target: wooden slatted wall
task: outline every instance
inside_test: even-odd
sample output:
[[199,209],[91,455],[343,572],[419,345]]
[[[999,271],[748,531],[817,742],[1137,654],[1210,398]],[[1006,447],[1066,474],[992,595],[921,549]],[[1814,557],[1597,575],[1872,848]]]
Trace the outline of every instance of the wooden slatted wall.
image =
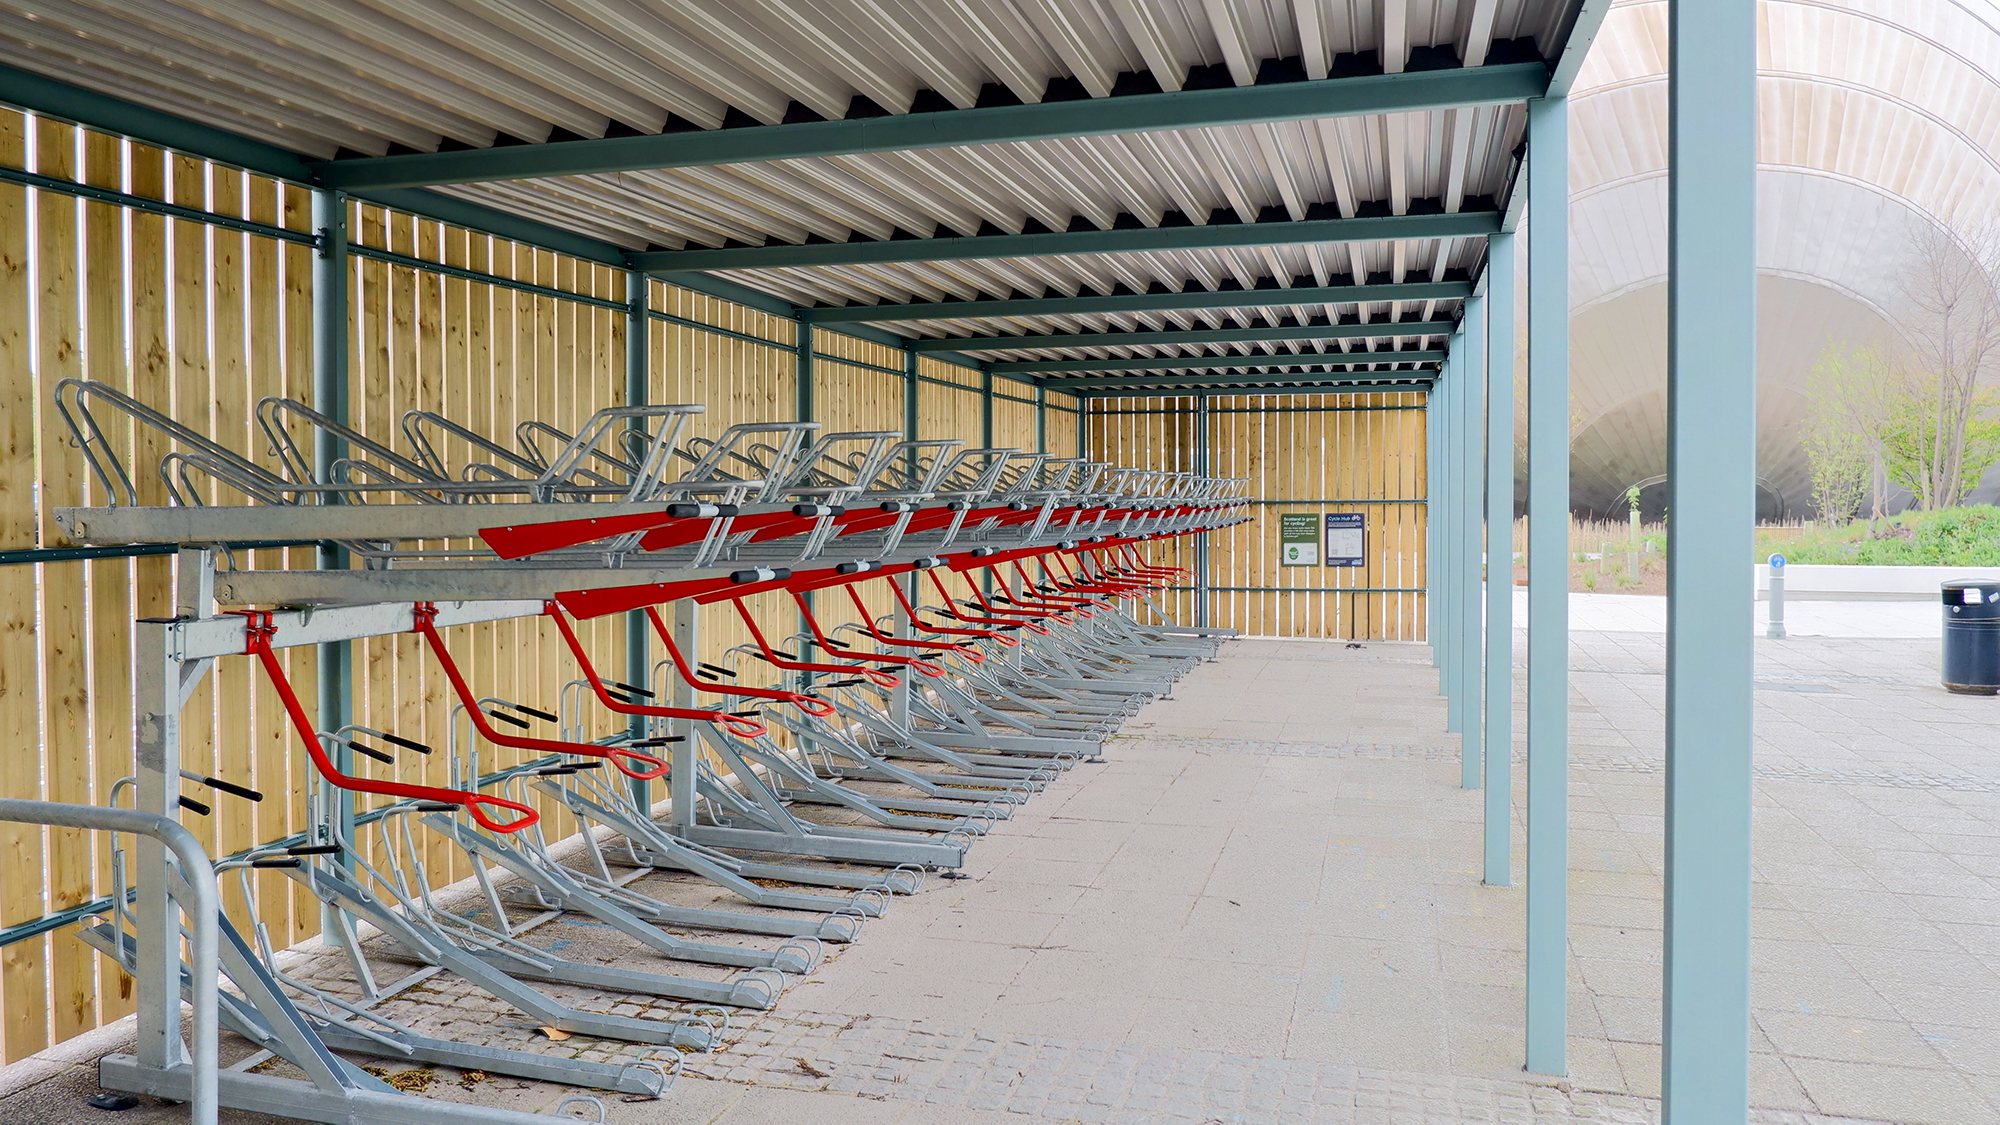
[[[1256,636],[1420,640],[1425,636],[1425,417],[1422,394],[1211,396],[1207,470],[1214,476],[1250,478],[1255,521],[1209,535],[1209,624]],[[1090,456],[1126,465],[1190,472],[1197,466],[1196,398],[1092,399],[1088,417]],[[1289,513],[1359,512],[1367,522],[1367,563],[1361,567],[1280,566],[1279,515]],[[1151,547],[1156,562],[1193,569],[1194,543],[1178,541]],[[1193,581],[1161,601],[1183,624],[1195,621]]]
[[[56,382],[74,376],[104,381],[258,459],[265,456],[253,406],[267,395],[312,401],[312,247],[298,242],[0,183],[0,427],[0,551],[58,545],[53,508],[107,502],[50,405]],[[516,424],[532,417],[570,432],[594,410],[624,401],[624,311],[356,255],[348,275],[351,417],[359,429],[408,451],[396,424],[405,410],[431,409],[511,446]],[[17,751],[0,758],[0,795],[106,804],[113,784],[132,770],[132,619],[173,612],[174,561],[153,557],[0,566],[0,725]],[[651,401],[706,404],[694,433],[713,435],[735,422],[793,419],[796,407],[794,321],[655,283],[649,305],[671,319],[651,322]],[[221,660],[182,716],[187,768],[250,784],[269,795],[261,804],[208,794],[216,814],[188,824],[215,854],[228,854],[302,830],[312,775],[270,687],[246,660]],[[0,165],[307,233],[310,207],[305,190],[46,121],[0,111]],[[74,939],[71,927],[0,947],[0,1058],[11,1061],[131,1011],[131,984]],[[399,754],[396,767],[361,766],[371,775],[442,784],[451,745],[449,686],[421,640],[408,635],[352,645],[353,721],[431,744],[434,755]],[[624,301],[621,272],[398,213],[356,206],[349,231],[359,245],[608,302]],[[0,930],[99,899],[110,889],[108,850],[89,834],[0,825]],[[555,711],[559,686],[579,673],[557,634],[541,620],[521,620],[447,631],[446,640],[476,692]],[[822,331],[814,370],[816,415],[831,430],[902,430],[904,421],[901,352]],[[979,374],[925,358],[919,392],[920,436],[980,441]],[[279,871],[258,871],[248,898],[228,879],[225,905],[240,923],[254,906],[280,946],[317,932],[319,907]],[[165,487],[152,469],[169,446],[105,413],[108,443],[130,469],[142,503],[165,503]],[[702,657],[717,662],[748,634],[727,605],[704,611]],[[580,631],[595,664],[622,675],[624,622],[610,617]],[[309,711],[318,706],[315,651],[292,649],[282,658]],[[310,547],[243,552],[237,566],[310,568]],[[761,594],[751,608],[781,636],[796,627],[788,597]],[[442,883],[470,874],[461,856],[438,845],[429,856],[432,876]],[[483,773],[521,761],[523,753],[482,746]],[[583,720],[585,736],[606,734],[617,720],[601,711]],[[228,488],[196,484],[205,503],[241,503]],[[554,835],[574,830],[568,816],[545,808]],[[826,624],[838,624],[844,599],[824,599]],[[1072,423],[1051,413],[1051,450]],[[447,442],[444,457],[463,464],[469,452]]]

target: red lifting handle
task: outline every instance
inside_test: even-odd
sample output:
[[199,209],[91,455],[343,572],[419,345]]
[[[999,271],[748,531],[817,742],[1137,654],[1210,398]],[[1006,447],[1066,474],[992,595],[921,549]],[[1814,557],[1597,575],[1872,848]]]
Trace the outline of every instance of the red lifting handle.
[[900,585],[892,582],[891,588],[913,626],[927,632],[942,635],[970,636],[994,640],[1007,647],[1019,647],[1019,639],[991,630],[941,626],[924,623],[919,618],[917,610]]
[[[859,627],[878,643],[901,647],[928,648],[957,653],[976,663],[984,662],[985,654],[968,645],[947,641],[936,642],[919,639],[893,637],[882,633],[876,626],[868,608],[859,595],[857,585],[851,584],[846,587],[849,597],[859,612]],[[911,625],[917,627],[913,614]],[[896,583],[891,579],[890,584],[895,589]]]
[[[919,657],[912,657],[884,654],[855,654],[852,659],[864,659],[876,662],[907,666],[930,678],[938,678],[944,676],[944,670],[941,666]],[[847,656],[846,647],[827,638],[803,597],[798,591],[791,592],[811,632],[822,648],[837,655]]]
[[769,732],[760,721],[742,716],[727,715],[709,710],[623,703],[612,697],[600,679],[566,617],[553,601],[545,602],[545,614],[554,619],[566,643],[598,698],[606,707],[620,714],[692,719],[702,721],[719,721],[740,737],[756,738]]
[[710,684],[698,678],[675,642],[669,629],[655,606],[646,606],[645,611],[682,679],[697,690],[710,693],[752,698],[767,698],[791,703],[806,713],[819,717],[835,715],[836,708],[827,701],[786,690]]
[[783,670],[816,671],[846,674],[858,674],[881,687],[893,687],[896,682],[896,674],[852,664],[831,664],[798,661],[784,658],[772,648],[741,599],[734,599],[733,603],[768,662]]
[[[423,801],[447,803],[463,808],[482,826],[497,833],[514,833],[538,823],[540,814],[528,805],[477,792],[360,778],[341,773],[328,756],[272,648],[269,640],[275,632],[270,611],[237,610],[228,612],[247,618],[246,655],[256,656],[274,686],[317,771],[329,782],[341,789]],[[510,821],[498,821],[484,812],[487,806],[503,808],[521,815]]]
[[[447,650],[435,626],[436,607],[430,603],[416,603],[414,631],[422,635],[447,676],[475,728],[485,739],[493,744],[548,753],[595,756],[606,759],[627,776],[637,780],[654,780],[668,773],[668,763],[651,755],[620,747],[609,747],[536,738],[504,735],[493,729]],[[643,769],[631,763],[644,763]]]

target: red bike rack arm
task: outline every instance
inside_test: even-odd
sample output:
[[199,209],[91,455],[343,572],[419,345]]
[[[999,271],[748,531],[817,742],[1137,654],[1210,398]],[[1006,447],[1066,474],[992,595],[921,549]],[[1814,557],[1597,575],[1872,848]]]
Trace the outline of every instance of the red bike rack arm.
[[933,570],[928,573],[942,601],[943,611],[955,620],[975,624],[1000,626],[1007,628],[1025,628],[1042,635],[1049,635],[1050,630],[1039,622],[1039,614],[1036,620],[1020,620],[966,615],[958,606],[944,586],[937,572]]
[[858,674],[883,687],[894,686],[898,674],[886,670],[864,667],[857,664],[829,664],[795,660],[774,651],[750,612],[740,599],[734,599],[734,604],[767,662],[783,670],[820,671],[847,675]]
[[566,617],[552,600],[545,604],[545,614],[553,619],[594,693],[606,707],[619,714],[688,719],[721,723],[739,737],[756,738],[768,733],[766,726],[758,719],[702,709],[633,704],[619,701],[609,693],[581,645]]
[[[1018,639],[993,630],[942,626],[923,622],[920,618],[918,611],[900,585],[892,582],[891,589],[914,628],[930,633],[949,636],[961,635],[994,640],[1008,647],[1016,647],[1021,643]],[[948,607],[944,612],[951,612]]]
[[[247,618],[246,655],[256,656],[277,693],[314,766],[323,778],[340,789],[421,801],[434,801],[464,808],[481,826],[498,833],[513,833],[537,824],[540,814],[525,804],[477,792],[355,777],[340,772],[328,755],[270,643],[275,632],[270,611],[240,610],[230,612]],[[520,815],[510,821],[496,820],[485,811],[488,807],[501,808]]]
[[[939,678],[945,673],[942,667],[924,658],[885,654],[867,654],[855,653],[850,659],[907,666],[930,678]],[[847,646],[832,640],[826,636],[800,591],[794,590],[792,595],[800,610],[802,616],[813,636],[823,650],[843,657],[853,651]]]
[[[892,637],[881,632],[874,622],[869,609],[859,594],[858,584],[850,584],[845,587],[848,595],[860,614],[857,626],[879,643],[892,646],[937,649],[958,653],[975,663],[983,662],[985,654],[968,645],[948,641],[937,642],[920,639]],[[894,589],[897,585],[891,580],[890,584]],[[916,625],[913,614],[912,625]]]
[[682,680],[698,691],[735,697],[770,699],[793,704],[809,714],[822,717],[835,713],[835,707],[823,700],[785,690],[726,685],[702,680],[697,676],[672,636],[671,631],[655,606],[647,606],[643,608]]
[[[625,748],[501,734],[492,727],[435,628],[435,605],[417,602],[413,632],[423,636],[468,714],[469,720],[482,737],[492,744],[547,753],[594,756],[608,760],[623,773],[636,780],[654,780],[668,773],[668,763],[654,756]],[[644,768],[631,763],[645,763]]]

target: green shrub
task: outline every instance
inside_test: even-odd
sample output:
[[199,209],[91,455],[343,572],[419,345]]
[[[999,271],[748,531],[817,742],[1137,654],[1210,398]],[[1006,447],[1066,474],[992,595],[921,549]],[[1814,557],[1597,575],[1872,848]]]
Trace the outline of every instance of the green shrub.
[[1858,522],[1843,528],[1813,529],[1785,536],[1758,535],[1755,561],[1764,562],[1772,552],[1784,554],[1790,563],[1889,566],[2000,566],[2000,509],[1986,504],[1904,514],[1891,520],[1888,527],[1871,536],[1866,522]]

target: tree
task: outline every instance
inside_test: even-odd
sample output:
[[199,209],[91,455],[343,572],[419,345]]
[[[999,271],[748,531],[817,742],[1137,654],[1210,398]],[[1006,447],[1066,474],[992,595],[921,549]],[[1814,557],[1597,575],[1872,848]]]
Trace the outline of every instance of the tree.
[[1878,349],[1829,342],[1807,380],[1808,405],[1801,440],[1808,462],[1814,506],[1829,523],[1851,520],[1873,492],[1872,520],[1881,518],[1888,475],[1888,432],[1905,395],[1907,379]]
[[1986,465],[1967,477],[1976,459],[1967,442],[1994,402],[1980,393],[1979,382],[2000,370],[2000,292],[1994,281],[2000,266],[2000,239],[1991,227],[1976,231],[1955,230],[1914,220],[1909,238],[1910,254],[1899,281],[1913,353],[1913,372],[1906,380],[1893,429],[1898,482],[1911,490],[1924,510],[1955,506],[1978,480]]
[[1926,509],[1955,506],[1976,487],[1987,470],[2000,461],[2000,420],[1992,415],[2000,403],[2000,395],[1985,387],[1974,391],[1962,432],[1950,443],[1939,435],[1940,412],[1932,408],[1937,398],[1935,388],[1918,388],[1917,392],[1900,398],[1884,434],[1888,474],[1896,483],[1923,498],[1922,487],[1937,488],[1931,476],[1936,451],[1952,443],[1960,450],[1957,476],[1948,482],[1950,503],[1922,504]]

